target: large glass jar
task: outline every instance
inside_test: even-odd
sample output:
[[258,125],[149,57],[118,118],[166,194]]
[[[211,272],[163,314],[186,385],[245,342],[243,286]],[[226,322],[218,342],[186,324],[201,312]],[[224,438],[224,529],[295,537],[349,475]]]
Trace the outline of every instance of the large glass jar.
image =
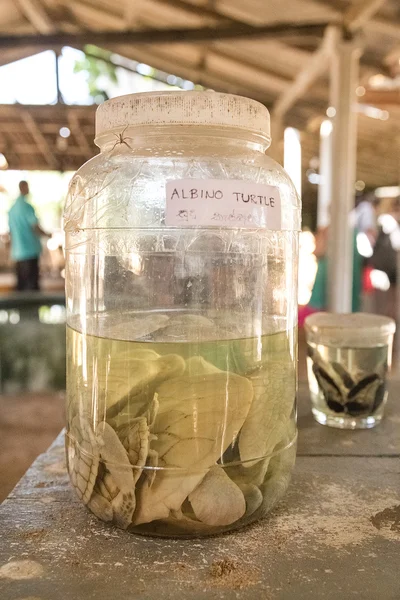
[[96,117],[96,142],[102,151],[74,174],[65,210],[66,251],[67,337],[67,454],[70,479],[80,499],[95,515],[122,528],[147,534],[188,536],[220,533],[245,525],[265,515],[286,491],[295,459],[296,432],[295,415],[297,336],[297,270],[300,205],[293,186],[285,171],[264,153],[270,142],[268,110],[250,99],[211,92],[159,92],[118,97],[99,106]]

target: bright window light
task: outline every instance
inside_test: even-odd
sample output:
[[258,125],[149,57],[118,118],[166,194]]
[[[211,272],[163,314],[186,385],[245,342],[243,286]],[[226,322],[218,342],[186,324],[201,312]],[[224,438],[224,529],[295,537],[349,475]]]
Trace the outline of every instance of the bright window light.
[[383,214],[378,217],[378,223],[382,228],[384,233],[389,235],[393,232],[398,228],[398,224],[396,220],[392,215],[388,214]]
[[381,74],[377,74],[370,77],[368,82],[371,87],[381,87],[386,83],[388,78],[384,76],[386,75]]
[[69,137],[71,133],[69,128],[67,127],[61,127],[59,131],[59,135],[63,138],[67,138]]
[[57,102],[56,91],[55,54],[51,49],[26,58],[4,65],[0,67],[0,104],[14,103],[42,105],[40,104],[52,104]]
[[299,260],[298,293],[298,301],[301,306],[305,306],[310,300],[317,270],[317,259],[313,253],[315,250],[315,236],[309,231],[302,231],[300,234]]
[[0,153],[0,169],[7,169],[8,165],[8,162],[4,154],[2,153]]
[[12,324],[18,324],[20,320],[20,314],[18,310],[10,310],[9,317],[9,322]]
[[296,129],[290,127],[285,129],[284,134],[284,167],[293,182],[299,196],[301,196],[302,173],[301,168],[301,151],[300,132]]
[[380,187],[375,190],[375,196],[378,198],[394,198],[400,195],[400,186],[383,186],[385,187]]
[[311,184],[315,184],[316,185],[321,184],[323,180],[322,179],[321,175],[317,173],[311,173],[308,175],[308,179]]
[[314,253],[316,247],[315,238],[315,237],[311,231],[309,231],[305,230],[300,233],[300,247],[301,251],[303,251],[305,255],[310,255]]
[[333,126],[332,127],[332,123],[330,120],[326,119],[321,123],[320,130],[320,135],[323,137],[327,137],[331,134]]
[[47,241],[47,247],[50,251],[54,251],[58,249],[58,241],[53,237]]
[[367,258],[372,257],[373,253],[373,249],[369,239],[368,237],[365,233],[361,232],[357,234],[356,242],[357,244],[357,249],[360,255]]
[[142,75],[145,76],[150,76],[153,72],[154,69],[152,67],[148,65],[143,63],[139,63],[136,68],[137,72]]
[[66,319],[66,310],[64,306],[58,305],[54,305],[50,306],[41,306],[38,311],[39,317],[40,322],[47,324],[61,324],[65,323]]
[[359,103],[356,108],[358,112],[363,114],[366,116],[374,119],[387,120],[390,116],[388,110],[383,110],[374,106]]
[[374,269],[370,273],[370,279],[372,286],[376,289],[383,291],[388,291],[390,287],[390,282],[387,274],[383,271]]

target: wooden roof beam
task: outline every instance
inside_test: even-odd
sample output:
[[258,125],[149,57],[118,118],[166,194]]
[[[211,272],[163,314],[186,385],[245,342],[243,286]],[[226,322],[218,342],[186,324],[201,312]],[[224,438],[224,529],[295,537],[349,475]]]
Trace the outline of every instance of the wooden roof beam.
[[[318,78],[327,70],[338,39],[341,34],[338,28],[333,26],[327,28],[322,42],[320,46],[313,55],[310,61],[298,75],[290,87],[282,94],[273,107],[273,113],[277,119],[281,119],[284,115],[307,90],[314,82]],[[345,13],[343,19],[343,24],[346,30],[354,33],[368,22],[383,4],[386,0],[367,0],[351,6]]]
[[75,137],[83,151],[87,154],[93,154],[94,150],[90,146],[86,138],[86,137],[81,128],[78,115],[68,112],[68,121],[71,131]]
[[[104,26],[108,32],[114,29],[121,30],[124,26],[124,21],[123,16],[119,13],[111,12],[107,10],[95,3],[90,3],[79,0],[68,0],[68,7],[69,9],[81,23],[87,21],[93,24],[93,28],[101,31]],[[85,29],[88,33],[92,31],[91,29]],[[89,28],[92,25],[88,25]],[[91,43],[89,40],[87,43]]]
[[67,105],[63,104],[43,105],[38,105],[4,104],[0,104],[0,123],[4,122],[8,125],[10,123],[18,124],[16,123],[21,120],[22,113],[28,112],[35,120],[45,120],[47,124],[50,118],[52,123],[60,123],[59,127],[65,124],[67,113],[73,113],[79,116],[79,120],[84,120],[86,125],[92,124],[97,107],[96,105]]
[[[66,154],[70,156],[81,156],[89,158],[93,156],[93,152],[87,152],[80,147],[74,146],[70,146],[65,152],[58,150],[54,147],[53,153],[63,156]],[[33,144],[21,143],[16,143],[13,147],[16,153],[20,155],[28,155],[43,154],[42,152],[38,152],[37,146]]]
[[370,89],[360,98],[360,102],[371,105],[378,106],[386,106],[393,105],[400,106],[400,90],[376,90]]
[[[278,75],[267,69],[236,56],[232,56],[225,50],[220,50],[217,46],[212,46],[203,57],[200,64],[195,67],[197,73],[207,70],[206,69],[208,59],[211,63],[213,58],[217,60],[224,60],[226,63],[226,72],[229,76],[236,66],[240,69],[245,69],[244,74],[258,85],[260,77],[265,83],[267,83],[274,95],[280,92],[290,84],[291,80],[287,78]],[[114,66],[119,66],[114,62],[87,52],[87,54],[107,63]],[[198,75],[191,79],[199,84]],[[129,71],[136,73],[136,70],[128,68]],[[176,70],[176,67],[172,67],[172,70]],[[141,57],[137,56],[138,60]]]
[[362,28],[379,10],[386,1],[387,0],[365,0],[353,5],[345,12],[343,24],[348,31],[354,32]]
[[15,149],[13,139],[11,135],[7,132],[3,130],[2,133],[2,142],[0,147],[2,152],[6,157],[10,169],[11,168],[19,168],[20,161],[20,157]]
[[50,168],[59,169],[58,163],[46,139],[43,135],[38,126],[36,122],[32,116],[26,109],[21,112],[21,117],[25,123],[28,130],[31,134],[37,145],[37,146],[44,157],[47,163]]
[[396,40],[400,40],[400,23],[395,21],[390,21],[387,19],[383,19],[379,18],[370,20],[366,25],[366,29],[383,36],[390,37]]
[[385,66],[386,64],[389,68],[394,66],[399,69],[400,57],[400,45],[397,44],[394,48],[391,49],[389,53],[385,56],[384,60]]
[[[400,23],[395,20],[379,16],[374,16],[384,4],[386,0],[359,0],[351,2],[349,8],[344,13],[342,23],[346,25],[349,30],[354,32],[356,29],[365,28],[385,36],[392,37],[396,39],[400,39]],[[332,6],[332,0],[318,0],[318,4],[331,8]]]
[[133,26],[138,24],[138,17],[140,13],[140,9],[142,8],[142,0],[124,0],[124,22],[126,30],[130,30]]
[[[51,48],[62,45],[79,46],[91,44],[107,47],[124,44],[142,44],[195,43],[225,39],[264,38],[280,39],[302,37],[309,35],[321,35],[329,23],[294,23],[281,22],[256,27],[245,24],[237,24],[220,27],[208,27],[177,29],[150,29],[130,31],[96,31],[86,31],[85,33],[77,34],[66,32],[39,36],[35,35],[0,36],[0,48],[13,48],[30,45]],[[123,26],[123,20],[118,18],[112,22],[110,15],[109,21],[110,25],[117,27]],[[74,0],[72,5],[78,8],[79,4]]]
[[[178,75],[181,77],[217,91],[222,92],[243,95],[243,86],[241,82],[230,77],[226,80],[223,75],[206,69],[204,65],[193,66],[186,64],[180,64]],[[121,47],[115,51],[126,56],[130,53],[134,55],[136,59],[147,64],[151,64],[155,68],[171,73],[177,70],[177,62],[166,55],[160,53],[152,47],[150,50],[148,47],[139,46],[137,47]],[[249,85],[245,85],[249,96],[266,104],[270,103],[275,94],[269,94]]]
[[152,0],[154,3],[170,5],[189,15],[192,15],[205,18],[227,24],[228,23],[233,24],[244,23],[238,19],[231,17],[225,15],[212,7],[212,2],[201,5],[190,4],[184,0]]
[[268,93],[274,97],[286,89],[291,80],[280,77],[270,72],[253,65],[246,61],[238,60],[234,57],[230,57],[228,54],[221,52],[214,52],[211,48],[204,61],[205,72],[221,75],[222,81],[222,87],[225,81],[242,82],[245,87],[249,90],[265,91],[266,96]]
[[39,53],[43,50],[48,48],[41,48],[37,46],[33,48],[26,47],[15,49],[5,50],[0,53],[0,67],[7,64],[29,57],[33,56]]
[[44,35],[53,33],[57,30],[52,20],[39,0],[16,0],[17,4],[24,15],[38,32]]
[[340,34],[337,28],[330,27],[327,28],[322,42],[320,46],[314,53],[305,67],[297,76],[291,85],[283,92],[274,105],[272,112],[275,118],[282,118],[287,112],[304,94],[316,79],[326,71],[330,57],[333,52],[336,42]]

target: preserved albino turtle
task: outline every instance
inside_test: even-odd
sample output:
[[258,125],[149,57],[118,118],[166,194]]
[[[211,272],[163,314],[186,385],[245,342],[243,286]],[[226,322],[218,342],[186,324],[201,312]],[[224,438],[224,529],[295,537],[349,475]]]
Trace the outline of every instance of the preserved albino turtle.
[[297,258],[300,205],[294,187],[282,168],[264,154],[269,142],[269,116],[265,107],[251,100],[222,94],[193,92],[141,94],[111,100],[98,108],[96,141],[102,152],[79,170],[72,179],[65,210],[67,323],[67,457],[71,482],[83,504],[99,518],[129,531],[165,536],[209,535],[236,529],[266,515],[285,493],[295,461],[296,431]]
[[[72,482],[81,500],[101,519],[113,522],[120,527],[158,534],[185,535],[224,531],[244,524],[264,514],[263,506],[272,507],[287,487],[294,461],[296,430],[293,416],[295,392],[295,371],[285,333],[272,334],[264,345],[269,354],[252,363],[253,369],[244,375],[222,370],[208,358],[221,360],[214,340],[195,343],[197,355],[193,354],[193,345],[180,342],[153,342],[151,352],[146,352],[147,342],[118,341],[87,335],[85,339],[75,331],[69,330],[70,344],[81,356],[84,343],[87,358],[102,366],[107,356],[109,379],[97,378],[97,385],[103,392],[101,407],[94,421],[82,412],[83,398],[69,402],[71,413],[75,411],[67,437],[69,468]],[[241,343],[235,340],[226,343],[226,357],[235,365],[249,364],[257,349],[255,340],[252,349],[247,338]],[[218,325],[212,331],[218,342]],[[165,348],[169,351],[163,356],[157,353]],[[267,360],[273,349],[274,360]],[[115,385],[119,381],[125,381],[127,385]],[[134,345],[132,352],[128,351],[130,344]]]

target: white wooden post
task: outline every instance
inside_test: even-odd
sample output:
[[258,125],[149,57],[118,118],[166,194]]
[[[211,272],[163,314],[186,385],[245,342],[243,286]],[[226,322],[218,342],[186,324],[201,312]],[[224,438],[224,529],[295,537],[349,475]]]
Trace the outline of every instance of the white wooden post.
[[353,230],[349,217],[350,211],[354,208],[356,165],[356,143],[357,139],[356,122],[357,115],[355,109],[356,98],[355,91],[358,79],[359,61],[361,53],[360,45],[354,41],[339,40],[333,53],[331,68],[333,105],[336,111],[333,121],[332,144],[331,212],[330,219],[328,255],[328,308],[334,312],[351,312],[352,304],[353,246]]
[[320,129],[319,169],[320,180],[318,186],[317,228],[324,228],[329,224],[330,218],[331,188],[332,151],[332,122],[328,119],[322,122]]

